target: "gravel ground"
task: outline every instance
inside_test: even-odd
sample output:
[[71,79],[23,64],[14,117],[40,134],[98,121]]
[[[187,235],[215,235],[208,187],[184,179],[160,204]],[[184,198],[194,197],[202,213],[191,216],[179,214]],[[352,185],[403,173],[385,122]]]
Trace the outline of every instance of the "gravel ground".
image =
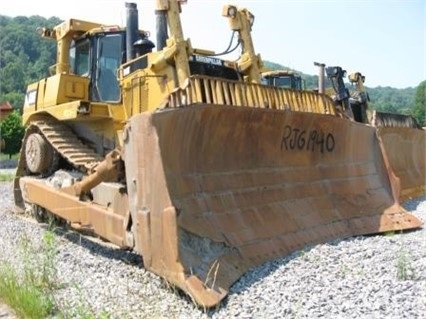
[[[143,270],[141,258],[134,254],[116,249],[109,245],[101,244],[73,232],[60,231],[56,237],[57,252],[55,258],[57,280],[60,286],[55,292],[55,299],[62,309],[66,309],[68,318],[82,318],[87,311],[102,319],[102,314],[109,314],[109,318],[318,318],[426,318],[426,229],[421,229],[400,234],[356,237],[307,248],[275,261],[267,263],[250,271],[233,286],[228,297],[219,309],[214,309],[207,312],[198,308],[186,297],[171,289],[158,276]],[[12,212],[12,183],[4,182],[0,184],[0,260],[7,260],[17,265],[22,265],[22,242],[30,242],[35,255],[34,262],[40,259],[40,246],[47,225],[36,223],[32,220],[16,216]],[[426,196],[407,202],[404,206],[422,220],[426,221]],[[397,274],[404,270],[403,278]]]

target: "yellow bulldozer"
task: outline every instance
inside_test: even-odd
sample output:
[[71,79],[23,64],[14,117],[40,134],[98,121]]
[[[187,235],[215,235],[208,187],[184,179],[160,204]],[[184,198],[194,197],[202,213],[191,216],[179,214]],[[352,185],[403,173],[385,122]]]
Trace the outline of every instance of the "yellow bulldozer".
[[290,89],[299,90],[305,89],[305,84],[303,79],[300,73],[294,71],[288,70],[271,70],[262,72],[261,77],[262,83],[266,85],[281,87]]
[[376,111],[369,108],[368,103],[370,99],[364,85],[365,80],[365,76],[358,72],[354,72],[349,74],[348,78],[354,89],[349,91],[342,80],[347,72],[338,66],[332,66],[325,69],[328,77],[332,83],[333,91],[332,97],[338,104],[347,109],[350,116],[354,121],[367,124],[376,127],[378,135],[383,146],[393,172],[397,177],[400,184],[400,200],[403,201],[426,193],[426,130],[422,128],[412,116],[408,115]]
[[53,29],[39,29],[40,36],[57,41],[57,60],[50,76],[27,86],[23,118],[26,129],[14,185],[15,202],[18,209],[28,210],[41,219],[50,214],[65,221],[72,228],[90,231],[124,249],[131,249],[142,256],[144,267],[186,292],[197,304],[206,307],[216,306],[225,298],[231,285],[250,268],[310,245],[352,236],[421,227],[421,222],[398,204],[399,189],[374,128],[341,118],[329,96],[323,94],[285,89],[262,84],[260,74],[262,63],[260,55],[255,52],[250,32],[255,17],[246,9],[230,5],[224,6],[222,14],[229,21],[230,29],[238,33],[242,55],[235,61],[220,60],[212,51],[193,48],[189,39],[184,38],[180,19],[181,3],[176,0],[158,0],[156,11],[157,31],[156,52],[147,32],[139,30],[137,4],[126,3],[126,27],[119,27],[72,19],[64,22]]
[[[400,180],[401,186],[401,191],[400,200],[403,201],[426,193],[426,130],[419,125],[414,117],[408,115],[374,111],[369,110],[369,123],[377,128],[377,132],[383,143],[393,171]],[[363,106],[367,111],[369,98],[364,85],[365,77],[359,72],[354,72],[349,75],[349,80],[356,88],[351,95],[351,101],[353,105]]]

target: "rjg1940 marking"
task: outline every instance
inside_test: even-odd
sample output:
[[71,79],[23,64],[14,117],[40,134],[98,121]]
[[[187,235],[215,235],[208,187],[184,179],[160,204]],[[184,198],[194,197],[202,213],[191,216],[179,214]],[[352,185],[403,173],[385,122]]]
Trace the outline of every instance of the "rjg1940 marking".
[[333,152],[335,145],[335,139],[332,133],[324,133],[323,131],[313,130],[303,130],[286,125],[284,128],[283,136],[281,142],[281,150],[304,150],[313,152],[318,150],[322,153],[327,152]]

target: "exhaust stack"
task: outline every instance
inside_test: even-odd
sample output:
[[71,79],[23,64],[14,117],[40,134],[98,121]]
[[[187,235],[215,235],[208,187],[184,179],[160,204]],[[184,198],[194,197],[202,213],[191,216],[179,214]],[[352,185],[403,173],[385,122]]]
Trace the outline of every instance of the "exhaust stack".
[[134,44],[138,39],[138,12],[136,3],[129,3],[125,2],[126,12],[126,61],[130,61],[136,56]]
[[167,22],[167,15],[166,11],[162,10],[157,10],[155,11],[156,17],[156,34],[157,50],[160,51],[166,46],[166,41],[168,37]]
[[319,78],[318,87],[319,93],[323,94],[325,90],[325,77],[324,72],[325,64],[323,63],[314,62],[314,65],[319,67]]

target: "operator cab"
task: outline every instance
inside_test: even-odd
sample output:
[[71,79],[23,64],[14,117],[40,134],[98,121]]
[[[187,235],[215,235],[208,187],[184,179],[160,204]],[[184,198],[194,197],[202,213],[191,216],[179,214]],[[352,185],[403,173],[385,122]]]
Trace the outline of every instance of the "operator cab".
[[70,58],[71,72],[77,75],[88,77],[90,79],[89,90],[89,97],[91,101],[108,102],[120,102],[120,89],[116,74],[117,69],[122,62],[121,52],[123,52],[125,32],[96,34],[73,42],[70,49]]
[[[117,71],[120,65],[125,63],[126,55],[126,32],[122,30],[116,30],[118,31],[99,32],[83,37],[72,42],[70,49],[70,60],[71,72],[77,75],[88,77],[90,79],[89,90],[89,99],[93,101],[115,103],[119,103],[121,99],[121,92],[117,76]],[[141,33],[141,37],[146,36]]]
[[122,58],[122,53],[125,47],[125,31],[110,33],[100,33],[85,37],[72,42],[70,50],[70,58],[71,72],[77,75],[88,77],[90,79],[89,90],[89,98],[91,101],[119,103],[121,98],[120,89],[116,75],[118,67],[123,63]]

